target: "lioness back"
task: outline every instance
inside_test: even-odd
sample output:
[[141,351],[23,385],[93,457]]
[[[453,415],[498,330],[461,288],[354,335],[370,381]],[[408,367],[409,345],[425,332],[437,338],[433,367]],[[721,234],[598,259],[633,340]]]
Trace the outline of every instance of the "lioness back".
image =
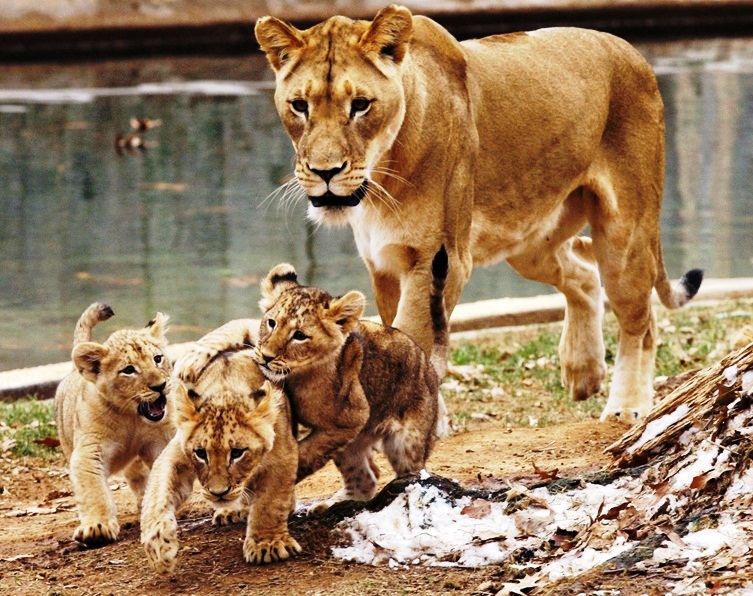
[[56,419],[61,446],[68,462],[80,524],[74,532],[74,539],[88,545],[98,545],[114,541],[119,532],[115,505],[106,482],[110,475],[120,472],[124,474],[139,507],[152,463],[174,434],[167,397],[170,387],[171,364],[164,352],[167,344],[165,337],[167,317],[160,313],[142,330],[118,329],[102,344],[91,341],[91,331],[96,324],[113,316],[110,306],[95,302],[83,312],[75,328],[72,357],[75,370],[65,377],[57,388],[55,397]]

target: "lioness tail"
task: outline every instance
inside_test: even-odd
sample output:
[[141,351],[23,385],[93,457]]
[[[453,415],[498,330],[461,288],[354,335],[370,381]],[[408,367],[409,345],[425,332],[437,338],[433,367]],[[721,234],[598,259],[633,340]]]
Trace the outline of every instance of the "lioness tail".
[[90,305],[82,314],[77,323],[74,331],[73,342],[74,347],[80,343],[91,341],[91,334],[92,330],[97,323],[107,320],[112,317],[114,313],[110,306],[104,303],[97,302]]
[[431,359],[433,365],[440,379],[444,377],[447,369],[447,361],[449,354],[449,325],[444,298],[444,293],[449,267],[448,254],[443,244],[434,257],[432,263],[432,286],[430,296],[430,311],[434,338]]
[[660,277],[655,286],[659,297],[664,306],[671,309],[681,307],[696,295],[702,283],[704,271],[700,269],[691,269],[683,275],[676,287],[673,287],[667,277],[666,270]]

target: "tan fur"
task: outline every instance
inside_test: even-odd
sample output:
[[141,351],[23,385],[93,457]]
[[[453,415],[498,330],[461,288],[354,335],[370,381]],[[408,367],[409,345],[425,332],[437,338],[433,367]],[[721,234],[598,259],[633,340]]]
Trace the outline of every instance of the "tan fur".
[[[286,397],[265,379],[254,362],[250,349],[237,346],[213,353],[211,361],[201,360],[207,338],[210,344],[217,331],[203,337],[191,351],[200,358],[192,362],[189,355],[182,357],[175,369],[179,378],[190,377],[188,391],[182,382],[176,382],[174,397],[176,403],[178,432],[154,465],[145,496],[141,522],[141,538],[150,566],[160,573],[174,572],[179,546],[175,513],[191,492],[195,478],[199,480],[202,495],[216,510],[212,521],[218,525],[248,520],[243,552],[246,562],[259,564],[286,559],[302,550],[288,532],[287,519],[294,505],[294,490],[297,467],[297,443],[293,434],[289,408]],[[194,363],[202,366],[198,375],[182,374]]]
[[[382,449],[398,477],[419,472],[425,465],[436,436],[440,400],[438,375],[425,352],[406,334],[396,329],[360,319],[365,305],[364,296],[356,290],[336,299],[320,289],[298,285],[295,269],[286,263],[273,268],[262,283],[261,307],[264,312],[254,357],[267,378],[283,384],[293,406],[297,420],[311,431],[299,444],[298,480],[305,478],[333,459],[343,477],[344,489],[317,508],[322,509],[342,499],[367,500],[374,497],[378,472],[373,460],[374,450]],[[442,295],[446,273],[446,253],[441,251],[445,259],[445,268],[431,294],[436,318],[432,325],[436,336],[447,336],[446,314],[443,307]]]
[[[627,415],[631,419],[645,415],[651,405],[656,332],[649,298],[654,287],[666,307],[680,306],[696,293],[701,273],[696,271],[678,288],[671,288],[661,253],[659,221],[664,173],[664,109],[651,66],[628,43],[608,34],[570,27],[491,37],[459,43],[437,23],[390,4],[370,22],[333,17],[303,32],[270,16],[258,19],[255,35],[276,73],[275,103],[296,150],[296,179],[310,200],[309,215],[314,221],[352,227],[359,253],[368,266],[381,320],[408,333],[427,351],[432,345],[427,299],[432,255],[443,242],[451,256],[446,302],[451,313],[473,268],[505,260],[524,277],[556,286],[567,298],[567,312],[560,348],[563,381],[574,399],[582,399],[599,390],[606,373],[601,325],[602,301],[600,276],[621,329],[614,378],[603,417]],[[576,235],[589,224],[593,240]]]
[[[57,427],[62,449],[68,462],[80,524],[73,534],[74,539],[92,547],[116,541],[119,531],[116,509],[107,481],[110,475],[122,471],[140,506],[152,463],[175,433],[169,414],[171,408],[167,396],[170,389],[171,364],[165,354],[167,317],[160,313],[142,330],[117,330],[102,344],[90,341],[93,325],[112,317],[112,309],[101,303],[94,303],[83,313],[76,326],[72,358],[76,370],[65,377],[57,389],[55,397]],[[155,420],[150,420],[141,414],[149,407]]]

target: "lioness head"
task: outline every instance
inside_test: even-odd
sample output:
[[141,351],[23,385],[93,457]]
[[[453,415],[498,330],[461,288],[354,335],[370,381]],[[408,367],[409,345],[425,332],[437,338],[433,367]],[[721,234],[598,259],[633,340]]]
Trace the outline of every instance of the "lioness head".
[[352,291],[341,297],[335,298],[319,288],[302,286],[298,283],[295,269],[290,264],[281,264],[273,267],[261,284],[262,294],[260,306],[264,314],[260,325],[258,345],[252,354],[264,375],[271,380],[280,381],[292,372],[314,366],[329,358],[337,356],[348,335],[358,323],[365,306],[365,297],[359,291]]
[[145,328],[139,330],[125,329],[113,332],[103,344],[88,341],[76,344],[72,352],[73,365],[85,379],[95,384],[101,399],[105,400],[111,408],[118,412],[139,414],[147,422],[161,422],[165,417],[167,405],[166,397],[170,389],[171,364],[164,352],[167,344],[165,336],[168,317],[158,312],[156,316]]
[[309,215],[312,219],[331,224],[342,224],[347,221],[348,209],[356,206],[369,195],[370,182],[379,189],[378,180],[388,172],[377,167],[379,160],[395,141],[405,116],[405,97],[399,68],[406,56],[413,29],[412,15],[405,7],[390,5],[379,12],[372,22],[352,20],[338,16],[303,31],[270,16],[258,19],[255,30],[256,37],[276,74],[275,104],[296,150],[296,178],[310,199]]
[[[223,380],[223,385],[212,384],[212,371],[202,377],[202,382],[189,394],[184,385],[178,382],[173,393],[176,404],[176,422],[183,450],[192,463],[195,473],[201,484],[203,497],[216,506],[229,506],[243,497],[248,479],[255,473],[263,458],[273,448],[275,437],[274,427],[284,397],[281,392],[266,381],[249,357],[245,374],[236,374]],[[256,383],[248,377],[253,373]],[[222,372],[218,368],[216,380]]]

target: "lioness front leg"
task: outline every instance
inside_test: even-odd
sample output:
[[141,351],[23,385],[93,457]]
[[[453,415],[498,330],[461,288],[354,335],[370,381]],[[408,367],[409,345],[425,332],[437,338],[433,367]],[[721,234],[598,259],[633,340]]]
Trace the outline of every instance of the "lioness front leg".
[[119,533],[116,507],[110,490],[107,483],[107,474],[102,461],[102,455],[98,446],[81,439],[73,452],[70,461],[70,475],[76,500],[80,524],[73,533],[73,539],[88,546],[101,546],[115,541]]
[[152,569],[161,574],[172,573],[175,568],[180,544],[177,535],[178,528],[175,513],[192,491],[195,475],[181,448],[180,441],[177,436],[166,447],[155,462],[147,485],[142,505],[141,522],[141,543],[143,544],[147,560]]

